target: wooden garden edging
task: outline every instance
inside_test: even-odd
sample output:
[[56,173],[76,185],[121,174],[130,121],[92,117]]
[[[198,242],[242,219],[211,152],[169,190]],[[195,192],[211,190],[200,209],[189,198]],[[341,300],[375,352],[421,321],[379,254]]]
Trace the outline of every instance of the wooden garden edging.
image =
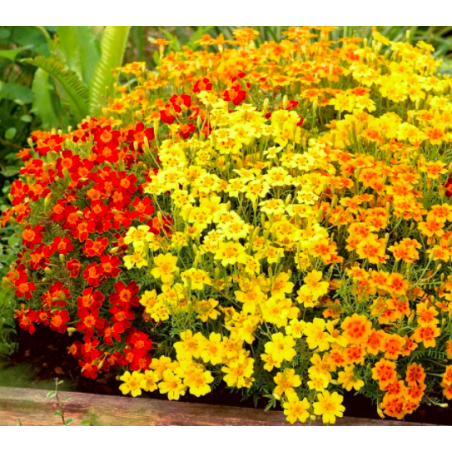
[[[90,413],[96,415],[98,425],[122,426],[161,426],[170,425],[199,426],[203,425],[248,426],[280,426],[291,425],[286,422],[284,414],[280,411],[265,411],[261,409],[243,408],[169,401],[145,398],[136,398],[100,395],[72,392],[59,392],[59,398],[72,397],[64,406],[65,417],[74,419],[74,425],[80,425],[82,420],[88,418]],[[46,395],[49,391],[32,389],[0,387],[0,426],[17,426],[19,419],[22,426],[32,426],[61,425],[61,419],[53,413],[58,409],[55,398],[48,399]],[[413,425],[428,425],[391,421],[345,417],[337,420],[336,426],[372,426],[385,425],[390,426]],[[322,425],[319,421],[313,425]]]

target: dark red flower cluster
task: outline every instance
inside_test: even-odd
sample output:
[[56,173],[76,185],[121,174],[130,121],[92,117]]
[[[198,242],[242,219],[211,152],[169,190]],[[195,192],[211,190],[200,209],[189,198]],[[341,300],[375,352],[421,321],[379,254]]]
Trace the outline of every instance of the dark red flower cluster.
[[[153,216],[154,208],[151,199],[143,194],[141,186],[147,179],[147,168],[141,164],[141,154],[152,147],[154,129],[141,123],[117,130],[110,120],[92,119],[81,124],[79,129],[64,135],[36,132],[32,136],[33,148],[19,154],[23,161],[22,178],[14,182],[11,191],[12,208],[3,214],[3,224],[14,218],[22,227],[22,251],[8,275],[17,297],[27,300],[16,313],[19,326],[33,334],[36,324],[42,324],[59,333],[78,331],[84,339],[73,344],[69,351],[79,361],[83,375],[92,378],[114,366],[127,366],[134,370],[148,367],[151,358],[152,340],[138,328],[144,321],[138,295],[139,287],[121,268],[125,233],[131,225],[148,224],[155,235],[169,232],[169,218],[161,220]],[[181,106],[190,107],[190,96],[173,96],[169,103],[176,115],[181,112]],[[192,133],[195,129],[191,128],[184,133]]]

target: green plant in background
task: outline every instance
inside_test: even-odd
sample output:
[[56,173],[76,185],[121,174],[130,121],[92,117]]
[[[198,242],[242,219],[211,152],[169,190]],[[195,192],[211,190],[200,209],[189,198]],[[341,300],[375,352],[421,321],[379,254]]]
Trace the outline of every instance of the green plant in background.
[[102,102],[107,96],[113,82],[112,70],[121,65],[126,45],[130,27],[107,26],[101,34],[95,27],[57,27],[57,40],[52,41],[49,35],[47,39],[51,53],[50,57],[39,56],[21,60],[39,68],[36,74],[33,105],[35,113],[56,123],[58,119],[58,112],[54,110],[51,100],[51,94],[46,89],[50,77],[55,84],[60,100],[66,108],[72,124],[76,123],[88,115],[94,115],[99,114]]

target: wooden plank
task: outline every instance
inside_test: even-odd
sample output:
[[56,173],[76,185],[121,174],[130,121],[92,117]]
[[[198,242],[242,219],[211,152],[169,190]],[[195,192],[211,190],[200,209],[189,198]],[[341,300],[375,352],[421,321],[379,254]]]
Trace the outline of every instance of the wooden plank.
[[[97,425],[124,426],[210,426],[214,425],[235,426],[283,426],[290,425],[285,420],[284,414],[280,411],[264,411],[260,409],[234,407],[170,401],[156,399],[98,395],[73,392],[59,392],[59,398],[72,397],[64,406],[66,418],[74,418],[74,425],[81,425],[81,421],[89,417],[89,412],[97,416]],[[53,414],[57,407],[55,398],[49,399],[45,396],[49,391],[20,388],[10,388],[0,387],[0,426],[16,426],[19,419],[23,426],[38,426],[61,425],[61,419]],[[425,425],[386,420],[364,419],[348,417],[338,419],[336,425],[343,426],[388,426]],[[314,422],[313,425],[322,425],[321,422]]]

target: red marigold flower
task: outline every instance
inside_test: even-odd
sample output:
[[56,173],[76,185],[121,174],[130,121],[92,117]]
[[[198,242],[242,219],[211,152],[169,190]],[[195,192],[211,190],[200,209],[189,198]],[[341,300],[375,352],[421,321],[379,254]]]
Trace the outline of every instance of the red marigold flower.
[[76,171],[77,167],[80,165],[81,159],[79,155],[73,155],[72,151],[68,150],[62,151],[62,157],[57,160],[56,164],[56,168],[58,177],[63,178],[64,176],[64,170],[66,170],[66,174],[70,174],[74,171]]
[[61,238],[60,236],[57,236],[49,247],[51,254],[47,257],[49,257],[54,254],[52,253],[58,252],[59,255],[66,255],[70,252],[73,251],[74,247],[70,238],[68,237]]
[[147,353],[147,351],[153,349],[153,344],[151,339],[149,339],[149,336],[143,332],[139,331],[134,327],[127,331],[129,335],[126,339],[126,343],[127,343],[133,346],[133,353],[137,356],[142,356]]
[[83,291],[82,296],[77,298],[77,306],[81,309],[85,308],[92,310],[98,310],[101,306],[105,298],[101,292],[96,290],[95,292],[93,288],[88,288]]
[[139,305],[139,298],[137,294],[139,290],[139,287],[135,281],[130,282],[126,288],[125,284],[121,281],[118,281],[114,287],[116,292],[110,295],[110,302],[113,304],[122,304],[138,307]]
[[141,199],[138,197],[136,197],[132,204],[135,210],[131,215],[133,219],[139,218],[137,219],[142,222],[149,216],[154,212],[154,207],[152,204],[152,200],[148,197]]
[[38,144],[35,148],[39,155],[43,156],[47,154],[51,151],[60,152],[64,138],[58,135],[52,135],[41,142],[38,139]]
[[140,151],[145,136],[150,143],[155,137],[154,128],[149,128],[145,129],[143,123],[137,123],[134,129],[128,131],[127,139],[130,143],[129,149],[134,152],[134,142],[138,143]]
[[190,107],[191,105],[191,96],[184,94],[183,94],[179,96],[175,94],[169,99],[169,100],[173,106],[174,110],[179,114],[182,110],[181,106]]
[[99,356],[100,352],[96,348],[99,344],[99,340],[96,338],[89,337],[85,337],[84,339],[85,343],[81,345],[80,350],[83,355],[85,355],[85,358],[89,358],[90,360],[94,359]]
[[112,322],[121,324],[125,328],[130,328],[131,324],[130,320],[133,320],[135,317],[134,311],[128,310],[128,305],[121,303],[122,304],[117,304],[111,307],[109,311],[113,316],[111,319]]
[[63,307],[67,305],[66,300],[70,300],[71,296],[68,288],[64,288],[63,283],[59,281],[53,284],[41,297],[43,304],[48,310],[55,307]]
[[89,285],[93,287],[97,287],[100,283],[100,280],[104,274],[102,266],[95,263],[93,263],[88,266],[85,269],[83,273],[84,277],[88,284]]
[[45,311],[46,310],[40,310],[38,311],[37,312],[37,322],[38,324],[42,323],[46,326],[48,326],[49,325],[50,313]]
[[48,251],[48,247],[42,245],[34,251],[30,253],[30,258],[27,262],[29,263],[31,270],[37,270],[46,268],[50,262],[47,255]]
[[193,90],[195,94],[205,90],[209,91],[212,90],[212,84],[208,78],[204,78],[199,80],[195,83]]
[[190,134],[191,134],[196,130],[196,126],[192,123],[187,123],[189,124],[181,124],[178,131],[182,138],[187,139],[189,138]]
[[33,323],[37,321],[37,313],[33,310],[29,308],[25,308],[25,304],[21,304],[21,310],[15,310],[14,318],[18,318],[19,322],[19,326],[24,330],[28,331],[32,335],[35,331],[35,327]]
[[114,256],[102,255],[100,259],[104,274],[110,277],[116,278],[119,274],[121,270],[118,268],[121,264],[121,260],[116,256]]
[[73,232],[75,238],[79,239],[80,242],[84,242],[88,237],[89,234],[94,232],[95,230],[95,223],[92,221],[81,221],[77,226]]
[[137,178],[135,174],[131,174],[129,175],[128,176],[126,172],[120,172],[118,173],[119,183],[119,188],[120,188],[124,191],[130,194],[134,193],[137,189],[136,182],[137,182]]
[[443,184],[446,190],[446,195],[449,199],[450,198],[452,197],[452,176],[449,176],[448,180]]
[[92,257],[94,256],[98,256],[102,255],[102,254],[107,247],[109,242],[107,238],[103,237],[99,237],[94,241],[90,239],[87,240],[84,248],[84,252],[88,255]]
[[79,341],[75,341],[71,346],[67,348],[69,354],[73,356],[75,358],[80,358],[82,355],[81,349],[82,345]]
[[25,162],[31,159],[31,149],[27,148],[25,149],[23,149],[16,154],[16,157],[22,159],[23,162]]
[[36,285],[32,282],[28,282],[28,280],[26,274],[20,274],[19,278],[15,281],[15,285],[16,289],[15,294],[18,298],[23,296],[24,298],[28,300],[32,298],[32,292],[36,290]]
[[162,122],[167,124],[171,124],[175,121],[176,117],[172,115],[170,110],[169,105],[164,108],[160,110],[160,118]]
[[77,278],[80,272],[81,266],[80,262],[76,259],[70,259],[66,264],[66,269],[70,272],[70,276],[73,278]]
[[94,335],[94,328],[102,328],[103,324],[103,320],[98,318],[99,314],[99,309],[92,311],[88,309],[84,308],[77,312],[77,316],[81,319],[75,326],[78,331],[84,332],[85,336],[90,337]]
[[241,87],[238,83],[227,90],[225,90],[223,96],[225,101],[232,101],[234,105],[238,105],[244,101],[247,95],[246,91],[240,89]]
[[99,336],[103,336],[103,342],[108,345],[113,345],[113,339],[120,343],[121,339],[120,333],[124,333],[125,329],[122,323],[116,323],[111,326],[109,324],[106,320],[102,329],[98,330]]
[[34,249],[34,248],[37,244],[41,243],[43,239],[43,235],[42,232],[45,228],[42,226],[38,225],[33,228],[29,225],[24,231],[22,235],[23,242],[24,246],[30,249]]
[[144,369],[148,369],[151,362],[151,357],[148,353],[142,356],[137,356],[131,351],[125,350],[126,354],[127,352],[126,358],[130,361],[129,364],[130,370],[135,371],[143,370]]
[[67,310],[62,311],[58,310],[53,314],[51,321],[50,322],[50,329],[57,332],[62,333],[66,332],[68,327],[66,324],[70,319],[69,315]]
[[87,361],[79,360],[79,364],[82,368],[82,372],[81,372],[83,376],[93,379],[96,379],[98,375],[97,375],[99,371],[98,367],[90,361]]

